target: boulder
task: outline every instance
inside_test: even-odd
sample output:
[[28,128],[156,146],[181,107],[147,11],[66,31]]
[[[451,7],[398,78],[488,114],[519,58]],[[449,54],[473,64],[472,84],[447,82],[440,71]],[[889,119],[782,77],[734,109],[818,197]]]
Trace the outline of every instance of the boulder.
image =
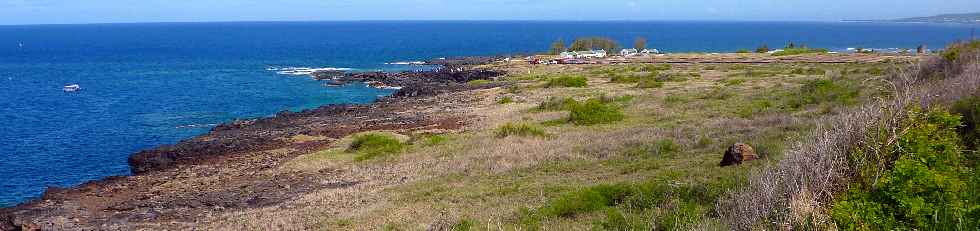
[[727,149],[721,162],[720,166],[738,165],[744,162],[758,159],[758,156],[755,151],[750,145],[743,143],[736,143]]

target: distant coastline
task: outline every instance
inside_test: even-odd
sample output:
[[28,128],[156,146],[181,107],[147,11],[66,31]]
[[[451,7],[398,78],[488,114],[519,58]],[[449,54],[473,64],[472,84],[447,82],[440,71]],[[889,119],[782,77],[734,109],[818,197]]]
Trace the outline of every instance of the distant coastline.
[[961,24],[980,24],[980,13],[965,13],[963,14],[945,14],[923,17],[918,17],[894,19],[879,20],[873,19],[844,19],[840,22],[875,22],[882,23],[880,22],[889,23],[938,23]]

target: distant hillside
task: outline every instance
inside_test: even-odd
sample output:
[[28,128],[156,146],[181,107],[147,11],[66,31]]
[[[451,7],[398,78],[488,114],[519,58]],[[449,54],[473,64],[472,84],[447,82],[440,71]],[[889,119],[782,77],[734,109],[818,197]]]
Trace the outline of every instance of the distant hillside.
[[963,23],[980,24],[980,13],[967,13],[963,14],[946,14],[927,17],[920,17],[891,20],[889,21],[898,22],[917,22],[940,23]]

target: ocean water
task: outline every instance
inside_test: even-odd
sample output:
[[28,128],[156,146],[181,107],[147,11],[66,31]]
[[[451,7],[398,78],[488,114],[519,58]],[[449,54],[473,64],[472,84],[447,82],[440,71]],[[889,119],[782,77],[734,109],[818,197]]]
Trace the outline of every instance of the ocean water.
[[[0,26],[0,206],[16,204],[40,196],[47,186],[66,187],[109,176],[130,174],[126,161],[128,154],[205,133],[217,124],[235,119],[270,116],[281,110],[299,110],[340,103],[366,103],[393,92],[362,86],[328,87],[303,76],[279,75],[269,67],[321,67],[350,68],[356,71],[413,69],[417,67],[385,64],[443,57],[477,55],[518,54],[544,51],[558,37],[569,41],[580,36],[608,36],[628,45],[637,36],[647,37],[649,46],[669,52],[695,51],[720,52],[754,48],[762,44],[778,47],[789,42],[839,50],[851,47],[878,48],[913,48],[922,43],[936,49],[950,42],[969,38],[971,25],[808,22],[589,22],[398,22],[273,22],[52,25]],[[61,87],[70,83],[81,84],[81,92],[65,93]]]

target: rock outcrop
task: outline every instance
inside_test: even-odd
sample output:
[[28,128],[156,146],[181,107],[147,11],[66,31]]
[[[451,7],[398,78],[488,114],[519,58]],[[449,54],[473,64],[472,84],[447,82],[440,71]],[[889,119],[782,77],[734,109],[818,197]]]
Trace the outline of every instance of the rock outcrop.
[[736,143],[727,149],[721,162],[719,166],[724,166],[739,165],[746,161],[750,161],[758,159],[758,156],[755,151],[754,148],[747,144],[743,143]]

